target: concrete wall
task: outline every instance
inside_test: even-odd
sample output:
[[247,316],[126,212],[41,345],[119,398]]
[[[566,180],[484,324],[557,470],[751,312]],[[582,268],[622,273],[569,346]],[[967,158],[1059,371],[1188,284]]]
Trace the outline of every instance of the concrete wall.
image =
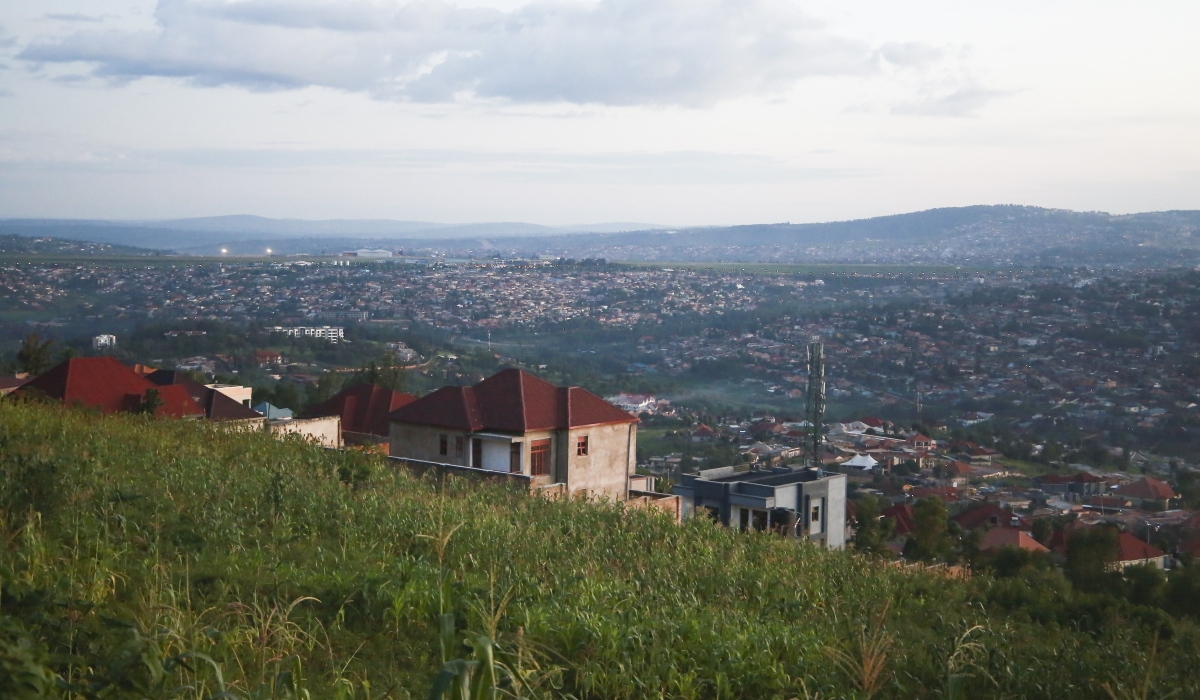
[[341,418],[335,416],[308,419],[298,419],[271,421],[266,422],[266,431],[281,437],[290,434],[298,434],[315,441],[322,446],[331,447],[342,447],[341,434]]
[[[521,447],[521,473],[530,475],[530,451],[533,440],[551,439],[550,480],[567,484],[569,495],[625,501],[628,495],[629,477],[636,472],[636,424],[618,424],[577,428],[567,431],[538,431],[519,436]],[[388,454],[395,457],[466,466],[477,466],[485,469],[508,472],[510,443],[500,439],[481,437],[483,444],[483,465],[471,465],[470,435],[445,429],[397,423],[391,423]],[[589,453],[585,456],[576,455],[577,438],[586,435],[589,439]],[[466,438],[463,457],[456,457],[454,447],[456,437]],[[439,436],[447,435],[448,455],[441,455],[439,451]]]
[[[636,424],[614,424],[570,429],[559,447],[559,454],[564,456],[566,468],[565,482],[571,495],[583,495],[594,498],[606,498],[616,501],[624,501],[628,498],[629,478],[636,471]],[[576,452],[577,439],[582,436],[589,437],[589,455],[579,457]]]
[[[455,437],[465,437],[464,433],[442,428],[412,425],[399,423],[391,423],[389,438],[389,454],[393,456],[440,463],[470,466],[471,447],[468,441],[464,440],[464,449],[461,457],[456,457],[455,448]],[[439,451],[439,439],[441,435],[447,435],[447,455],[441,455]]]

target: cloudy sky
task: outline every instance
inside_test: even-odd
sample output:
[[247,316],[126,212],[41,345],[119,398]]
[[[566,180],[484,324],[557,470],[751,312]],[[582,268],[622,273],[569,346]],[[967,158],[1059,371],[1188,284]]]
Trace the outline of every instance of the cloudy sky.
[[549,224],[626,221],[680,225],[833,220],[975,203],[1011,203],[1117,212],[1200,208],[1200,2],[839,0],[15,0],[0,4],[0,217],[154,218],[242,213],[295,218],[389,218],[453,222],[522,221]]

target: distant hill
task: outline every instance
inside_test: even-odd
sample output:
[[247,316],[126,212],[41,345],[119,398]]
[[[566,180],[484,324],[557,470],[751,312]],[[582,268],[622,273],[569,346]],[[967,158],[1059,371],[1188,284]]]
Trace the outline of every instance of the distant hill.
[[164,252],[149,249],[79,240],[48,237],[30,237],[12,234],[0,234],[0,255],[64,255],[95,256],[116,255],[120,256],[139,255],[160,255]]
[[738,226],[674,228],[636,223],[616,223],[552,227],[518,222],[459,224],[380,220],[288,220],[241,216],[133,222],[70,220],[0,220],[0,234],[53,237],[208,255],[226,247],[231,254],[259,254],[269,247],[277,254],[319,254],[366,246],[403,249],[407,252],[483,256],[548,254],[566,257],[600,257],[622,260],[762,261],[793,262],[949,262],[977,264],[1106,262],[1164,264],[1200,259],[1200,211],[1173,211],[1123,215],[1010,205],[976,206],[940,209],[841,222],[756,224]]

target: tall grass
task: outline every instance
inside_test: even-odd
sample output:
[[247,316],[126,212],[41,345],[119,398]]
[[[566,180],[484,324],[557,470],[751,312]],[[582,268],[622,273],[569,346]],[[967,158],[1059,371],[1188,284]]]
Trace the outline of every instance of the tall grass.
[[[125,416],[106,417],[0,401],[0,693],[3,697],[354,698],[424,698],[437,691],[471,697],[678,698],[1003,698],[1094,698],[1105,679],[1142,679],[1150,648],[1148,633],[1133,622],[1098,631],[989,610],[979,585],[881,567],[868,560],[762,534],[744,535],[698,521],[679,526],[652,512],[574,501],[547,501],[500,487],[449,480],[440,486],[393,469],[382,459],[194,423]],[[1191,672],[1198,638],[1194,627],[1180,622],[1155,650],[1156,672],[1143,695],[1176,688],[1183,697],[1200,697],[1200,681]]]

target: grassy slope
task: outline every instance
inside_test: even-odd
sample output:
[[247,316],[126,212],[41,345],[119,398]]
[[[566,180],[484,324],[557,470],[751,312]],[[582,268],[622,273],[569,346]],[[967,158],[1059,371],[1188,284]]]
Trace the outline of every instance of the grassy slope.
[[[531,657],[561,670],[559,691],[583,698],[699,697],[804,698],[802,686],[825,697],[850,697],[851,682],[827,660],[826,646],[850,643],[888,601],[886,628],[897,639],[889,657],[885,698],[944,697],[955,640],[974,624],[984,626],[970,637],[983,645],[969,680],[967,697],[1096,698],[1101,679],[1139,680],[1145,672],[1149,632],[1127,620],[1091,634],[1075,630],[1087,622],[1034,624],[1024,615],[987,611],[974,594],[979,586],[897,571],[849,554],[829,554],[769,535],[739,535],[699,521],[679,527],[656,515],[578,502],[547,502],[494,487],[448,482],[444,489],[397,472],[382,461],[183,422],[155,422],[137,417],[108,418],[0,401],[0,575],[3,585],[0,632],[0,690],[16,659],[39,655],[1,642],[25,635],[56,656],[43,660],[73,682],[89,675],[130,683],[150,677],[145,661],[189,651],[205,653],[237,693],[269,698],[268,686],[280,671],[297,670],[313,697],[366,697],[365,680],[373,697],[424,697],[440,661],[436,623],[439,606],[456,614],[458,633],[494,631],[504,659],[529,669]],[[1196,697],[1194,628],[1180,624],[1158,650],[1164,687],[1188,682],[1184,695]],[[207,697],[218,686],[212,665],[205,662],[167,671],[166,688],[188,681],[197,687],[182,697]],[[431,536],[456,528],[440,561]]]

